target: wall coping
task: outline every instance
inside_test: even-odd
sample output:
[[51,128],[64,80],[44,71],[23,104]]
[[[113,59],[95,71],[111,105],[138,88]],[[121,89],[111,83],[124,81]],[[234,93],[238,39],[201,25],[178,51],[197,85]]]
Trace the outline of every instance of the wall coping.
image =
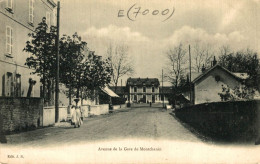
[[0,96],[0,99],[34,99],[38,100],[39,99],[44,99],[40,97],[6,97]]

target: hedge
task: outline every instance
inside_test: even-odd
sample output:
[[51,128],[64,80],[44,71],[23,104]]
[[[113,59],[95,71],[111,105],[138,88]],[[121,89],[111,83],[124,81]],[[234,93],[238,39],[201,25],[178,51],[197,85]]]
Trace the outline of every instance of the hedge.
[[188,124],[196,129],[200,132],[211,137],[215,138],[231,140],[236,139],[254,139],[257,135],[257,111],[260,104],[260,101],[253,100],[251,101],[243,101],[223,102],[219,102],[200,104],[182,108],[175,110],[175,115],[182,121]]

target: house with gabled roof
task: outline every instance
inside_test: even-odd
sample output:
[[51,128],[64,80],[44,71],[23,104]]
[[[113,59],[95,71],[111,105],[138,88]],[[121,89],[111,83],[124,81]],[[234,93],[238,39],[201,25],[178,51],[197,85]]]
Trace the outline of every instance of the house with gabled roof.
[[[222,92],[222,86],[226,86],[231,89],[235,89],[234,88],[243,86],[248,78],[249,77],[247,73],[234,73],[219,65],[215,62],[213,66],[207,70],[204,69],[203,72],[191,81],[192,85],[191,94],[191,101],[193,104],[197,104],[211,102],[216,102],[221,101],[221,97],[217,94]],[[188,99],[190,99],[189,96]],[[190,94],[185,94],[188,95]]]

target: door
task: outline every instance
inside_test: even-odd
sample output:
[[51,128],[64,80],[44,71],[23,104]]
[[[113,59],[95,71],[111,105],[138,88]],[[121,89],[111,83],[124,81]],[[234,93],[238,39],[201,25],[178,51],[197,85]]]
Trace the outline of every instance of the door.
[[155,103],[155,95],[152,95],[152,103]]
[[143,95],[143,102],[146,103],[146,95]]

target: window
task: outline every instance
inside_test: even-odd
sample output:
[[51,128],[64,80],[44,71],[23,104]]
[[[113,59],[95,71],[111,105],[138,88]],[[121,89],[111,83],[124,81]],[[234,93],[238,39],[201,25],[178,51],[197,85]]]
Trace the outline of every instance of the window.
[[12,73],[8,72],[7,74],[6,85],[6,94],[4,95],[11,97],[9,96],[13,96],[13,77]]
[[34,0],[29,0],[29,23],[33,24],[34,18]]
[[46,23],[48,26],[49,28],[51,25],[50,20],[51,22],[50,18],[51,20],[50,16],[51,18],[50,13],[51,12],[46,12]]
[[7,52],[10,56],[12,54],[13,44],[13,29],[11,27],[7,26],[6,29],[6,54]]
[[143,92],[146,92],[146,87],[143,87]]
[[155,92],[155,88],[153,86],[152,88],[152,92]]
[[134,87],[134,92],[137,92],[137,87]]
[[7,2],[6,0],[7,4],[6,7],[7,5],[6,9],[10,12],[14,11],[13,10],[13,0],[7,0]]
[[15,93],[16,98],[17,97],[21,97],[21,75],[20,74],[16,74],[16,80]]

